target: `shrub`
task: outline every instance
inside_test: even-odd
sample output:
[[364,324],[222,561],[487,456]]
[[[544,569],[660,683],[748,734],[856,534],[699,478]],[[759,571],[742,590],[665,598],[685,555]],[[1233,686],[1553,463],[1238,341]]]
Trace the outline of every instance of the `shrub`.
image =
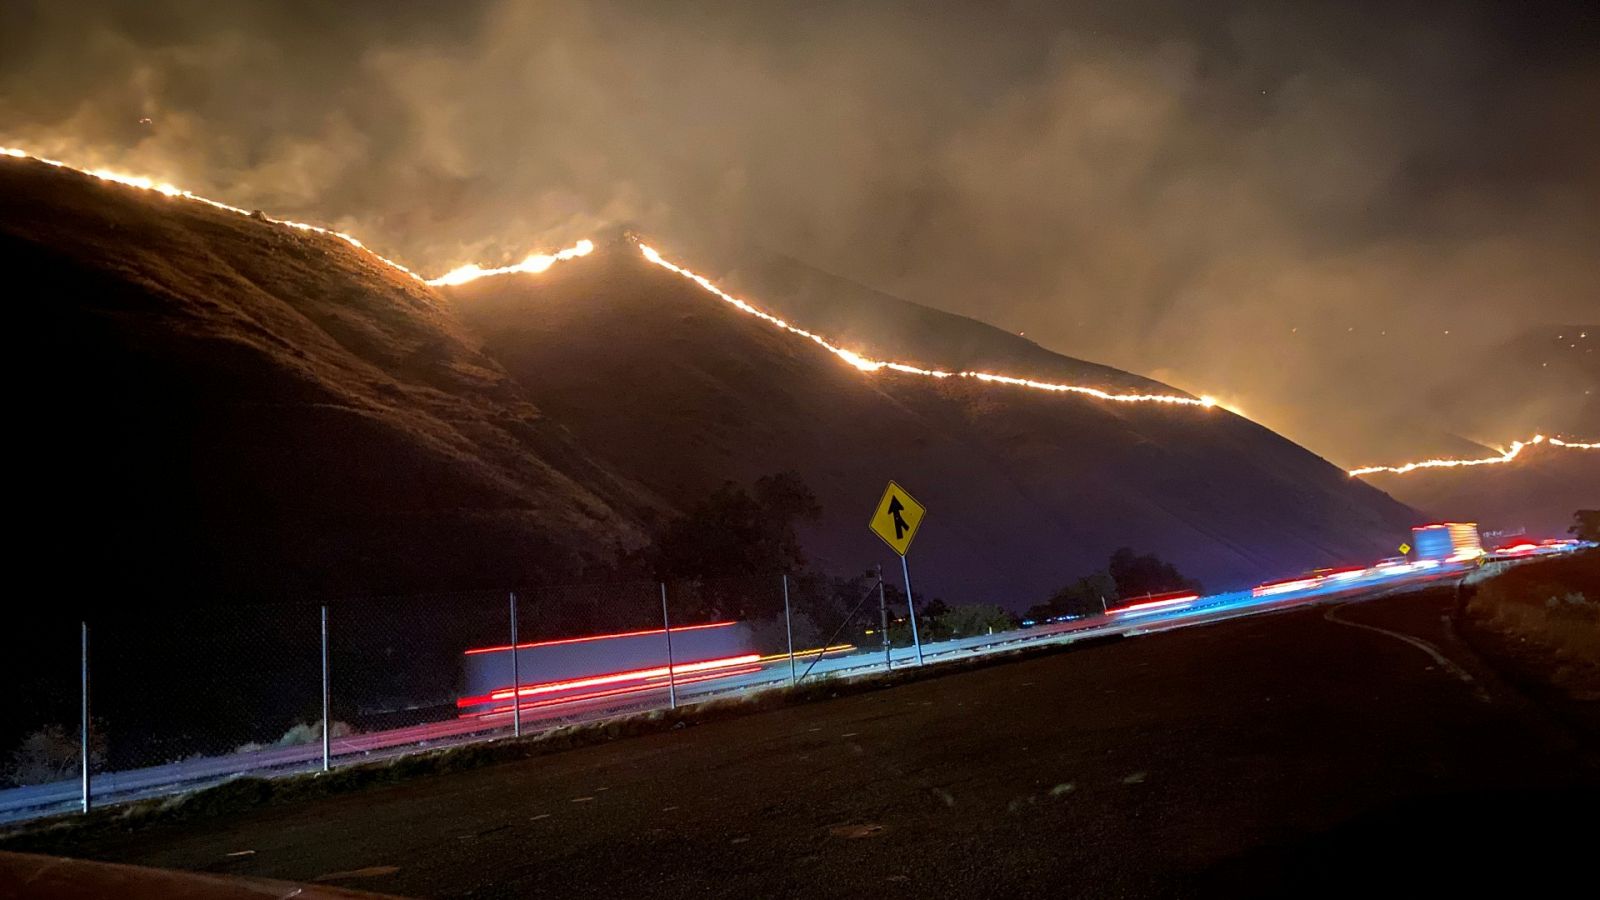
[[[50,724],[42,727],[28,735],[13,752],[4,773],[10,781],[19,786],[49,783],[68,779],[77,775],[81,765],[80,742],[78,735],[57,724]],[[91,729],[90,752],[90,766],[96,769],[104,765],[106,742],[105,733],[97,726]]]

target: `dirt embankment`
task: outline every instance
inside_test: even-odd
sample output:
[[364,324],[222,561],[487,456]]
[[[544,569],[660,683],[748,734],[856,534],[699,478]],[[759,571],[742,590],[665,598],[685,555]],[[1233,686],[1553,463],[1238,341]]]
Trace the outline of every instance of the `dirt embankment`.
[[1461,624],[1471,643],[1510,678],[1521,686],[1572,711],[1588,729],[1600,734],[1600,550],[1492,572],[1473,580]]

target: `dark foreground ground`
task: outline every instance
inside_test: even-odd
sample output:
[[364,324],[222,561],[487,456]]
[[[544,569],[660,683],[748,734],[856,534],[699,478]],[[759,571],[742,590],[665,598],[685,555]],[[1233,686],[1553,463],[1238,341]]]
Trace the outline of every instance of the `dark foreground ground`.
[[1444,619],[1454,600],[1448,589],[1364,603],[1320,608],[1153,635],[614,744],[228,817],[167,824],[50,850],[106,860],[303,881],[318,879],[385,893],[448,897],[890,897],[1337,894],[1509,886],[1534,893],[1590,882],[1599,795],[1594,753],[1543,707],[1509,690],[1469,654]]

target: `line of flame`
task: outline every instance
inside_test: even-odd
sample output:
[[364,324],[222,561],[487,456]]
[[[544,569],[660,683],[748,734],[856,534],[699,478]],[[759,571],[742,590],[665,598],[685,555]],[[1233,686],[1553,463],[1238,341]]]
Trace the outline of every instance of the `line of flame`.
[[807,338],[861,371],[875,372],[883,369],[939,379],[954,377],[970,378],[982,381],[1051,391],[1076,393],[1116,402],[1140,402],[1195,406],[1209,408],[1217,403],[1210,397],[1194,398],[1174,395],[1114,393],[1085,386],[1047,382],[977,371],[949,371],[922,368],[902,363],[872,359],[834,344],[817,334],[798,327],[722,290],[706,277],[664,259],[657,250],[641,243],[638,248],[648,261],[691,280],[707,291],[744,312],[801,337]]
[[[202,203],[211,207],[248,217],[252,215],[251,211],[199,195],[165,182],[160,182],[144,176],[137,176],[102,168],[85,169],[61,161],[34,155],[18,149],[0,146],[0,156],[29,159],[55,167],[78,172],[101,180]],[[419,281],[424,280],[419,275],[403,265],[374,252],[353,235],[335,230],[298,221],[279,219],[261,214],[264,220],[299,230],[338,238],[361,250],[386,265]]]
[[1527,441],[1513,441],[1507,450],[1495,456],[1479,458],[1436,458],[1411,462],[1396,466],[1370,466],[1348,470],[1351,477],[1380,473],[1403,475],[1421,469],[1470,467],[1474,466],[1504,464],[1513,461],[1528,447],[1544,443],[1558,447],[1585,450],[1600,449],[1600,442],[1588,442],[1566,441],[1556,438],[1547,438],[1543,435],[1537,434]]
[[437,278],[426,280],[429,286],[457,286],[485,277],[513,274],[536,274],[544,272],[557,262],[585,256],[595,249],[594,242],[583,238],[573,246],[552,254],[531,254],[519,263],[503,267],[485,269],[475,264],[463,265]]
[[[532,254],[516,265],[486,269],[474,264],[464,265],[433,279],[426,279],[405,266],[375,252],[351,234],[303,222],[270,217],[202,196],[165,182],[103,168],[83,168],[14,148],[0,146],[0,156],[29,159],[105,181],[185,199],[250,218],[257,215],[269,222],[342,240],[387,266],[429,286],[453,286],[496,275],[545,272],[557,262],[585,256],[594,251],[594,243],[586,239],[553,254]],[[1055,392],[1076,393],[1112,402],[1169,404],[1212,408],[1218,401],[1208,396],[1197,398],[1173,395],[1116,393],[1080,385],[1054,383],[978,371],[952,372],[872,359],[833,344],[821,336],[791,324],[723,291],[707,278],[663,258],[656,250],[640,242],[638,246],[646,260],[691,280],[710,293],[742,311],[799,336],[807,338],[859,370],[872,373],[883,369],[938,379],[956,377]],[[1546,442],[1553,446],[1589,450],[1600,449],[1600,443],[1567,441],[1536,435],[1529,442],[1513,441],[1509,449],[1497,456],[1473,459],[1438,458],[1406,463],[1399,466],[1371,466],[1348,470],[1351,477],[1380,473],[1405,474],[1419,469],[1464,467],[1510,463],[1528,446]]]

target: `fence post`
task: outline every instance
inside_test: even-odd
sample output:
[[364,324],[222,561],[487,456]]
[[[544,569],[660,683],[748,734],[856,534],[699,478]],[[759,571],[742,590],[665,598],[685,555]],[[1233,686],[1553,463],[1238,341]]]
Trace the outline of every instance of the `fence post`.
[[86,814],[91,810],[90,773],[91,757],[90,684],[89,665],[89,625],[84,619],[81,623],[81,691],[80,745],[81,767],[81,811]]
[[916,614],[912,594],[911,584],[909,578],[909,571],[905,555],[901,555],[903,574],[906,589],[908,612],[918,666],[924,665],[922,649],[916,619]]
[[783,596],[785,612],[788,654],[792,685],[797,684],[796,664],[793,643],[792,620],[790,608],[789,591],[787,573],[782,574]]
[[883,581],[880,564],[877,568],[878,587],[880,596],[880,611],[882,642],[885,655],[886,670],[892,670],[892,656],[889,632],[889,622]]
[[666,585],[663,581],[660,585],[661,590],[663,622],[666,641],[669,696],[669,707],[675,710],[676,706],[674,662],[671,634],[670,622],[667,605],[667,590]]
[[514,737],[520,737],[522,733],[520,717],[520,678],[518,640],[518,620],[517,593],[513,591],[509,593],[510,615],[510,638],[513,690],[513,715]]
[[330,681],[329,658],[328,607],[325,603],[321,608],[321,654],[322,690],[322,771],[326,772],[330,770],[331,754]]

